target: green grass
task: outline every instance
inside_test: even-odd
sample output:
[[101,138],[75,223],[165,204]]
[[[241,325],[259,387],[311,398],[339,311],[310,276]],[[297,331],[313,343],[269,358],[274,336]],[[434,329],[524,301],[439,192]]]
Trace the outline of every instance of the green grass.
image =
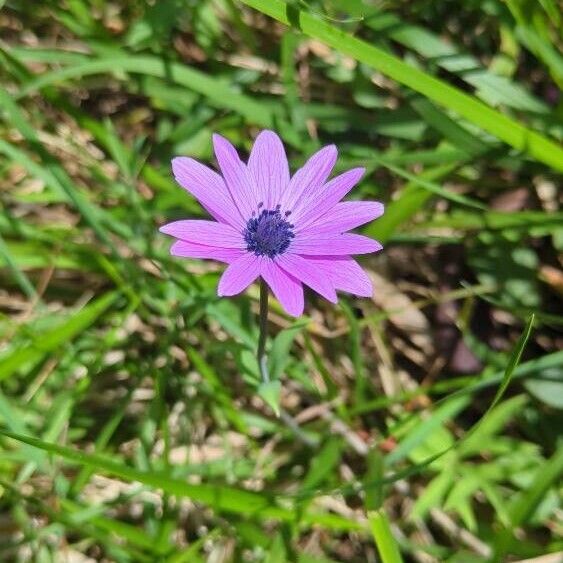
[[[163,0],[155,3],[94,0],[30,3],[7,0],[0,7],[0,340],[0,561],[53,562],[80,557],[117,562],[246,561],[320,563],[331,561],[517,561],[563,551],[560,535],[563,395],[562,218],[558,196],[563,160],[561,17],[554,0],[378,3],[356,0]],[[215,296],[221,265],[172,258],[158,225],[182,217],[205,217],[204,211],[171,177],[169,159],[180,154],[212,163],[211,134],[220,131],[246,155],[258,130],[273,127],[284,139],[293,170],[321,145],[334,142],[339,148],[338,170],[364,165],[368,173],[351,197],[384,201],[387,214],[364,230],[385,243],[384,252],[361,260],[376,285],[373,299],[342,298],[336,307],[309,293],[304,318],[292,320],[271,300],[268,350],[269,386],[261,385],[256,361],[258,286],[231,300]]]

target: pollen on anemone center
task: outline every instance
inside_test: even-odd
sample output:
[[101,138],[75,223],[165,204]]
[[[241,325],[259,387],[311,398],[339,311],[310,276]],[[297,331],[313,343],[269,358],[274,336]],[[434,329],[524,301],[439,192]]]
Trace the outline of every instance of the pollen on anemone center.
[[277,255],[283,254],[288,248],[294,236],[293,229],[294,225],[290,223],[287,218],[291,212],[281,213],[279,204],[275,209],[263,209],[256,217],[255,213],[248,221],[245,229],[243,233],[245,241],[247,245],[247,250],[258,256],[266,256],[272,258]]

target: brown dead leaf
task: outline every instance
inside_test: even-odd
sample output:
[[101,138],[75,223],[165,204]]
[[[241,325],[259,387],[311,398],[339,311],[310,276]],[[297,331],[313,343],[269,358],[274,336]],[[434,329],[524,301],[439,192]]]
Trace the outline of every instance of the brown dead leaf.
[[560,295],[563,295],[563,271],[553,267],[549,266],[542,266],[540,269],[540,278],[546,283],[555,291]]
[[408,335],[413,344],[427,355],[431,355],[434,350],[432,339],[430,335],[430,325],[427,318],[414,303],[412,299],[407,295],[399,290],[396,285],[391,283],[386,279],[374,272],[369,272],[376,288],[373,299],[379,307],[389,314],[389,321],[399,329]]

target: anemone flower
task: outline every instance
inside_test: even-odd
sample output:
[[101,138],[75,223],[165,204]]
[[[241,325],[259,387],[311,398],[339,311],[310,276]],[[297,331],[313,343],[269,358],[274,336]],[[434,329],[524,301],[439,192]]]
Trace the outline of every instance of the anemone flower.
[[355,168],[329,179],[338,156],[335,145],[326,146],[311,156],[305,164],[291,176],[283,144],[276,133],[264,129],[257,137],[246,165],[240,158],[232,144],[221,135],[213,135],[214,150],[221,175],[190,157],[177,157],[172,160],[172,168],[176,181],[197,199],[214,220],[180,220],[164,225],[160,231],[177,239],[170,248],[171,255],[179,257],[216,260],[228,264],[219,281],[218,292],[219,296],[232,296],[240,293],[260,277],[262,281],[262,296],[267,295],[266,283],[289,315],[300,316],[304,309],[303,283],[333,303],[337,302],[337,290],[365,297],[372,295],[372,282],[351,255],[378,252],[382,247],[380,243],[363,235],[347,232],[382,215],[384,209],[381,203],[373,201],[340,201],[360,181],[365,169]]

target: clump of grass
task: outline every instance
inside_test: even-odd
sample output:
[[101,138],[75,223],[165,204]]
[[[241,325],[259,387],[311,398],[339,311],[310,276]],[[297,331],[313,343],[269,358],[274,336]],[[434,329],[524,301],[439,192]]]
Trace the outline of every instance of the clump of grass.
[[[385,561],[519,560],[557,552],[558,479],[563,469],[559,432],[562,402],[561,217],[558,189],[563,162],[561,147],[559,17],[555,3],[413,3],[397,6],[350,1],[166,0],[158,3],[48,0],[37,5],[7,0],[0,14],[0,171],[0,310],[0,561],[57,561],[71,557],[102,561]],[[311,295],[308,316],[294,323],[277,308],[270,313],[269,373],[281,387],[281,418],[255,393],[260,379],[256,362],[258,288],[233,301],[216,298],[219,266],[173,260],[156,228],[166,220],[204,212],[174,185],[169,168],[170,157],[182,154],[210,161],[210,134],[218,130],[247,152],[250,138],[262,127],[276,128],[289,148],[293,167],[325,141],[340,145],[342,166],[363,165],[369,170],[357,196],[386,201],[386,215],[365,232],[386,242],[386,253],[363,261],[378,289],[371,301],[344,300],[336,309]]]

